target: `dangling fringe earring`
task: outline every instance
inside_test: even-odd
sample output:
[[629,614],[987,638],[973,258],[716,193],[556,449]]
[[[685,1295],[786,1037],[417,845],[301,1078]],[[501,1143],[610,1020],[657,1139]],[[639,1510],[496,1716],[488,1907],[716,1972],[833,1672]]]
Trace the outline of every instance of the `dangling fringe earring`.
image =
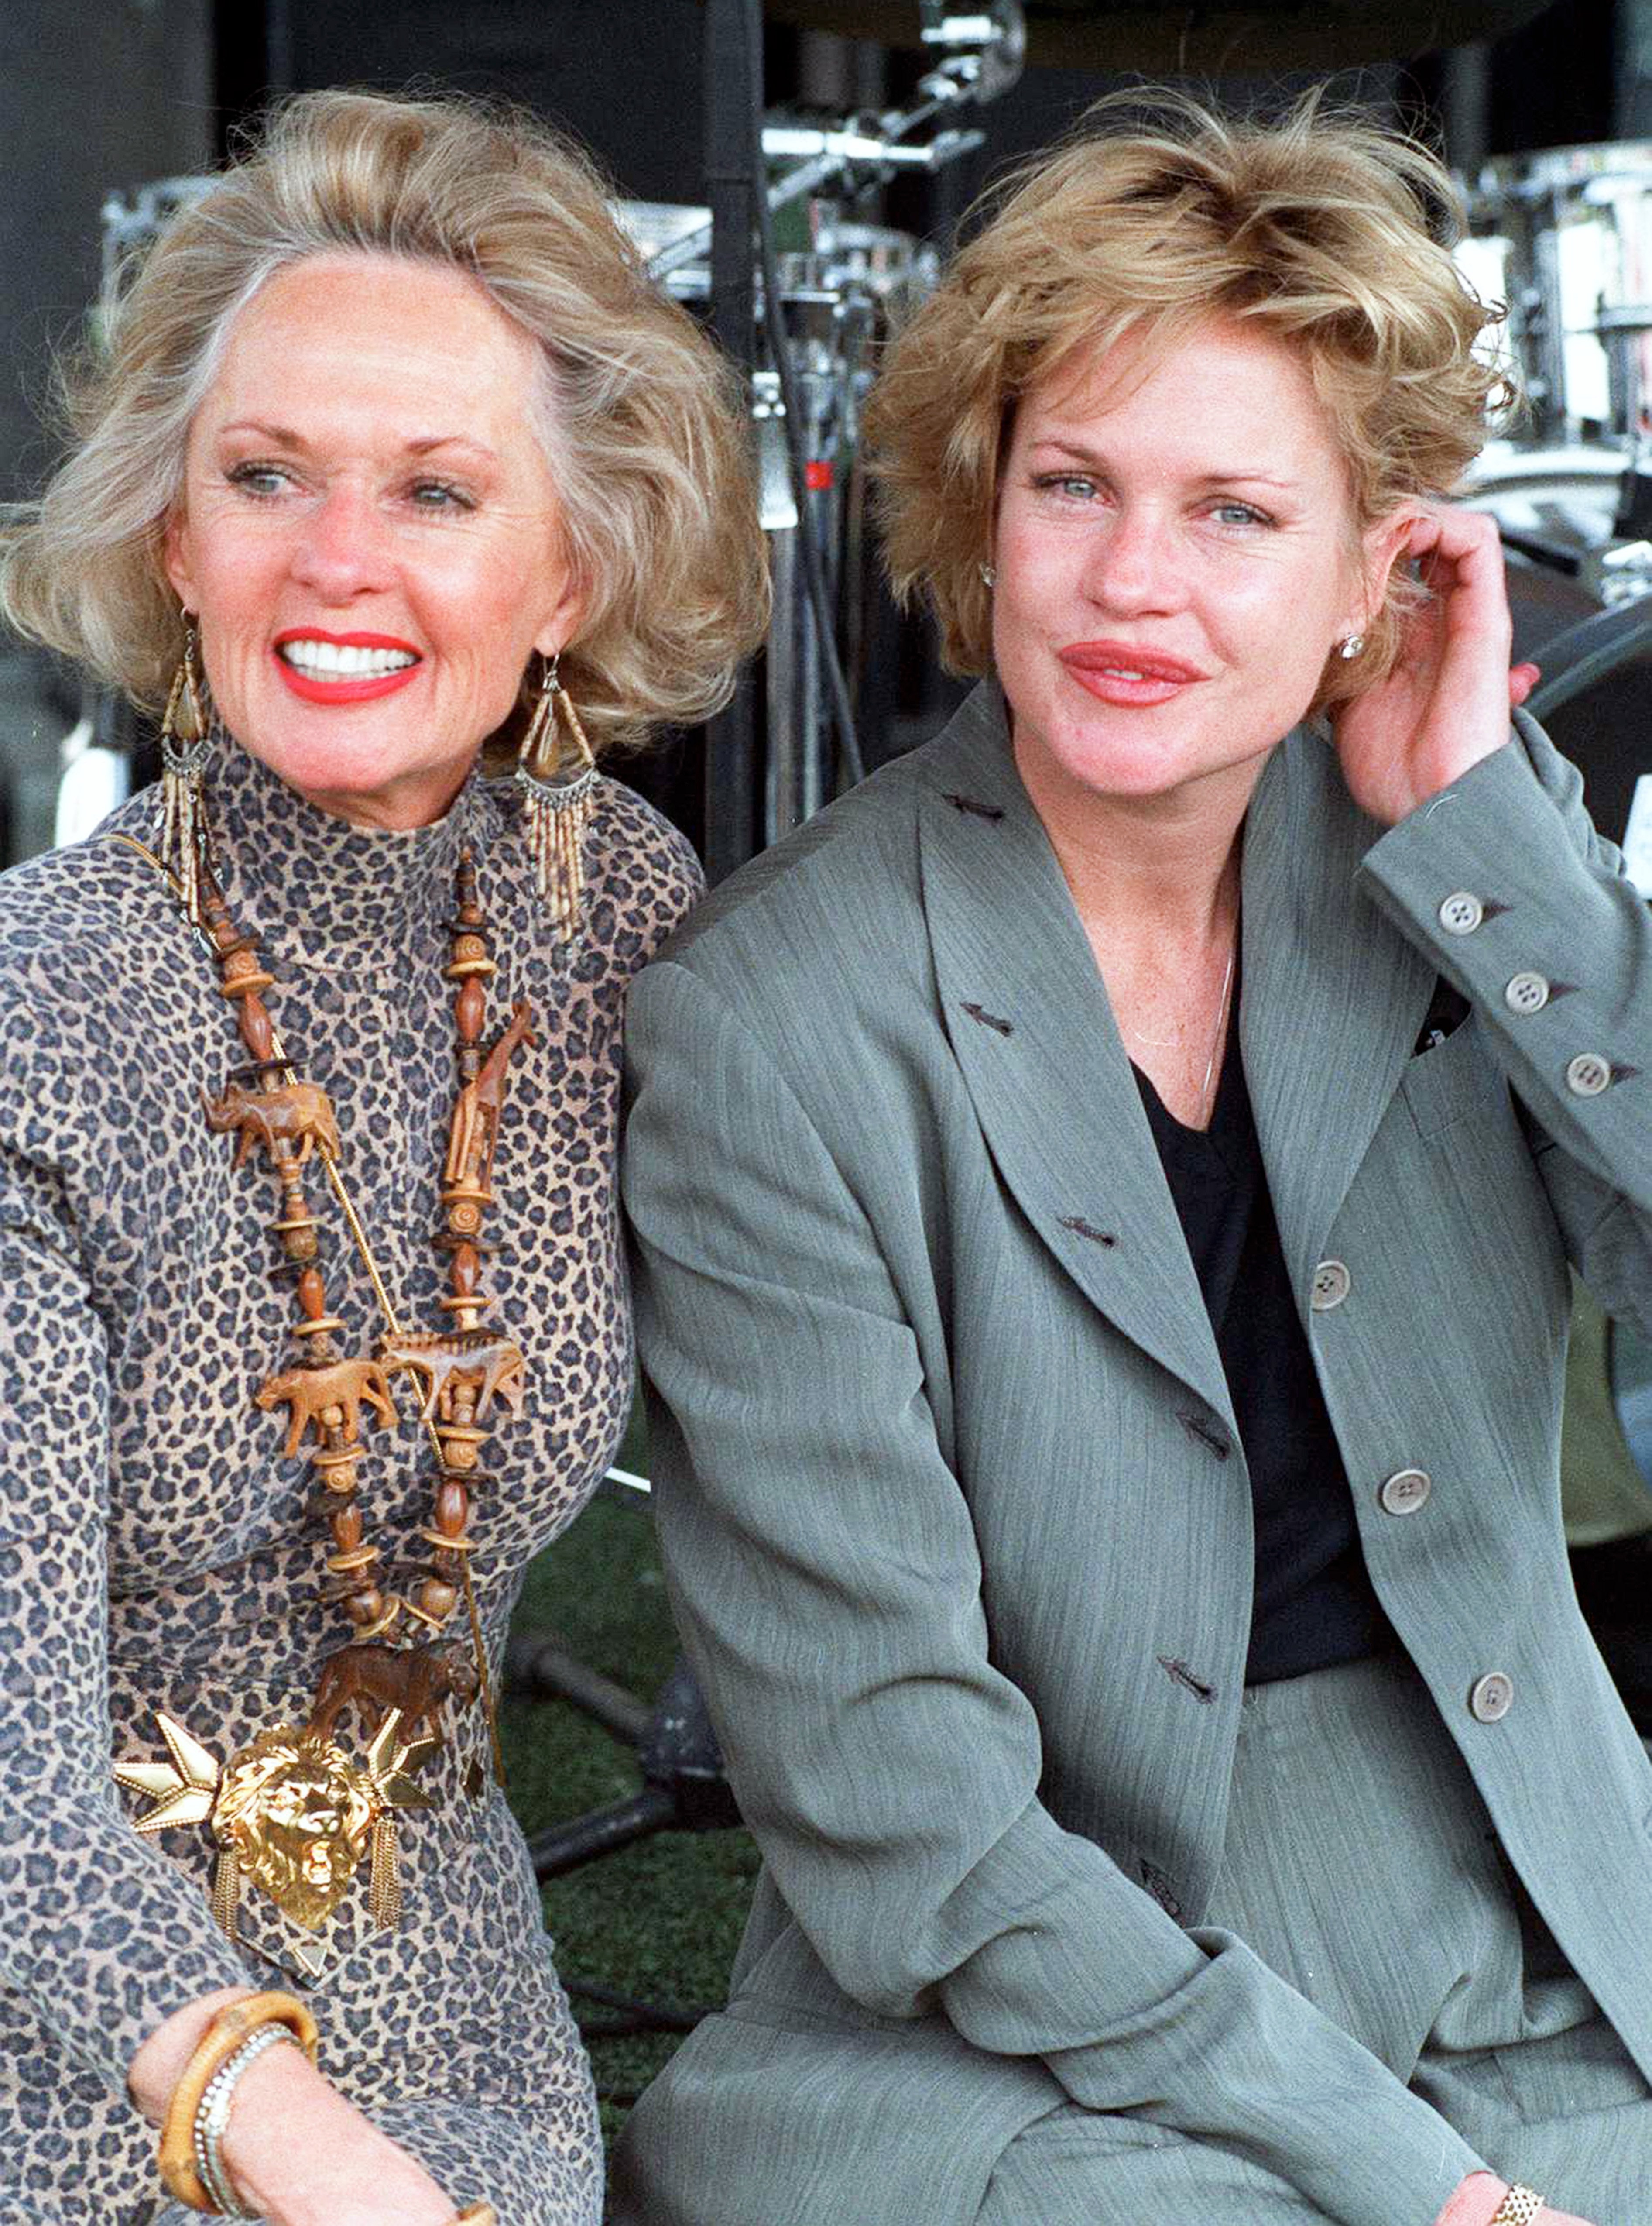
[[[549,899],[554,927],[560,940],[569,940],[579,931],[584,881],[583,851],[597,776],[593,754],[575,708],[558,678],[559,652],[545,662],[540,696],[519,749],[516,779],[523,792],[528,836],[540,895]],[[564,771],[561,724],[569,728],[570,770]]]
[[211,749],[210,718],[206,707],[206,684],[196,665],[196,636],[194,625],[186,620],[183,652],[170,689],[162,728],[162,813],[158,848],[162,862],[179,881],[185,911],[195,928],[205,928],[200,897],[206,836],[202,776]]

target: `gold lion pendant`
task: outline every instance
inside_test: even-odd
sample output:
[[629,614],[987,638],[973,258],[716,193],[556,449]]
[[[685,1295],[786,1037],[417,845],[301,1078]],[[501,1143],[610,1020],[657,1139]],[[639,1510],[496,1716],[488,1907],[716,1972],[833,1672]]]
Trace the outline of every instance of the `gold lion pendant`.
[[354,1764],[333,1738],[317,1730],[279,1724],[268,1727],[223,1764],[174,1719],[157,1710],[156,1718],[171,1760],[117,1762],[113,1772],[120,1784],[150,1797],[152,1805],[135,1823],[140,1834],[207,1822],[220,1850],[212,1899],[215,1918],[231,1939],[238,1939],[236,1915],[243,1877],[270,1897],[289,1919],[312,1930],[325,1925],[347,1892],[365,1856],[371,1859],[370,1905],[376,1926],[393,1926],[401,1912],[394,1812],[437,1804],[410,1777],[440,1743],[434,1737],[400,1739],[401,1711],[391,1709],[370,1746],[365,1765]]

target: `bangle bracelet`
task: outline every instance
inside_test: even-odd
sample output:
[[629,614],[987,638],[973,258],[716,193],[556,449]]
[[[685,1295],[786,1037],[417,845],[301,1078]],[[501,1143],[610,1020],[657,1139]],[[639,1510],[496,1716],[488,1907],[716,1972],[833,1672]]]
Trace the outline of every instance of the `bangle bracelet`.
[[492,2203],[479,2201],[471,2204],[455,2213],[450,2226],[497,2226],[497,2215]]
[[259,2215],[240,2204],[220,2150],[238,2083],[252,2063],[272,2046],[295,2045],[294,2036],[283,2024],[273,2023],[259,2027],[211,2077],[197,2109],[193,2127],[194,2160],[198,2176],[220,2215],[249,2218]]
[[208,2083],[256,2032],[272,2026],[282,2026],[315,2062],[319,2030],[310,2012],[295,1997],[282,1992],[253,1993],[227,2006],[212,2017],[178,2081],[167,2108],[157,2152],[157,2166],[169,2194],[189,2208],[212,2213],[219,2208],[201,2177],[196,2164],[196,2121]]
[[1513,2184],[1487,2226],[1532,2226],[1543,2207],[1544,2199],[1529,2187]]

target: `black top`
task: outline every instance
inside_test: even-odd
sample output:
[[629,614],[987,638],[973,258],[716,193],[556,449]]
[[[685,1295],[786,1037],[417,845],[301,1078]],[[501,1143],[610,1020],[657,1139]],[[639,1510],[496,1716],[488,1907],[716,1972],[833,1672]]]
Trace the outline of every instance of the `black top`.
[[1208,1130],[1187,1129],[1166,1110],[1149,1078],[1136,1068],[1139,1089],[1212,1324],[1249,1471],[1255,1515],[1255,1586],[1246,1682],[1269,1682],[1387,1650],[1398,1644],[1370,1583],[1359,1541],[1350,1490],[1291,1290],[1264,1169],[1238,1040],[1239,989],[1236,980],[1224,1061]]

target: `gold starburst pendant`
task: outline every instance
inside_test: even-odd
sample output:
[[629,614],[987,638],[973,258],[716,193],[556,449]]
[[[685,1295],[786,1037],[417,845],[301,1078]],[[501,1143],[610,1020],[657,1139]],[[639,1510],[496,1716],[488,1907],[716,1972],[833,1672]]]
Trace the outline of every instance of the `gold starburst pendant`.
[[436,1800],[413,1782],[413,1775],[441,1743],[433,1737],[400,1739],[401,1711],[391,1709],[372,1741],[364,1766],[354,1764],[331,1736],[282,1723],[269,1727],[223,1764],[177,1720],[157,1710],[156,1720],[170,1760],[117,1762],[113,1772],[118,1783],[152,1799],[135,1828],[147,1835],[175,1827],[208,1822],[221,1852],[212,1898],[214,1914],[231,1939],[238,1938],[236,1911],[242,1876],[265,1892],[291,1921],[315,1930],[327,1922],[347,1892],[365,1854],[371,1855],[370,1902],[376,1925],[393,1925],[401,1910],[394,1820],[397,1810],[435,1808]]

